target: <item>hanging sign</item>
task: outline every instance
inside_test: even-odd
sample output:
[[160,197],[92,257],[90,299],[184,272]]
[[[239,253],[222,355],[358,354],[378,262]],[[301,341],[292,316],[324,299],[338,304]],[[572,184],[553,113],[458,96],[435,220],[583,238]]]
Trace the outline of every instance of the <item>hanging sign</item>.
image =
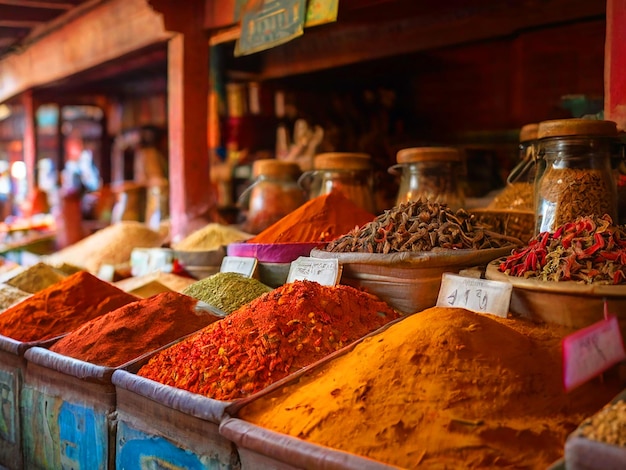
[[465,277],[444,272],[436,306],[441,307],[450,307],[463,308],[481,313],[487,313],[506,318],[508,314],[512,289],[512,285],[507,282],[503,282],[473,278]]
[[307,27],[315,26],[332,22],[337,20],[339,0],[309,0],[306,12],[306,17],[304,26]]
[[302,35],[303,31],[306,9],[306,0],[259,0],[257,1],[249,1],[244,8],[241,17],[240,36],[236,43],[234,55],[239,56],[247,55],[274,47],[287,42]]

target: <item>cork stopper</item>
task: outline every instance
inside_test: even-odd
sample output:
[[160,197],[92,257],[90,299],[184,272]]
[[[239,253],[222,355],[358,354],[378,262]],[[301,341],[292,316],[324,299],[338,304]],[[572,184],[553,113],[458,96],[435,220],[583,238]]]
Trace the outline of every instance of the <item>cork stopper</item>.
[[539,123],[531,123],[523,126],[520,130],[519,141],[524,142],[532,141],[537,139],[538,133]]
[[317,155],[314,160],[314,168],[318,170],[358,170],[371,169],[371,158],[368,154],[343,152],[329,152]]
[[285,176],[292,176],[296,179],[301,172],[298,164],[294,162],[290,162],[273,159],[263,159],[257,160],[253,163],[252,174],[254,179],[261,175],[278,177]]
[[458,149],[451,147],[415,147],[400,150],[396,156],[397,162],[400,164],[426,161],[457,162],[462,162],[462,154]]
[[537,138],[540,139],[552,137],[581,135],[584,136],[596,136],[617,137],[617,126],[615,122],[602,120],[580,119],[562,119],[560,120],[552,120],[540,122],[538,126]]

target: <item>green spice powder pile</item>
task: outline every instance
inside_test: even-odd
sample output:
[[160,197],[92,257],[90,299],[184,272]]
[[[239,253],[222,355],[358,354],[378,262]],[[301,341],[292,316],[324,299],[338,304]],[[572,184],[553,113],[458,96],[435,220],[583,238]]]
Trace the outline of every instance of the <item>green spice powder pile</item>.
[[270,292],[272,288],[255,279],[246,277],[238,273],[224,272],[220,272],[192,284],[183,290],[182,293],[200,300],[220,309],[226,313],[230,313],[260,296],[265,293]]

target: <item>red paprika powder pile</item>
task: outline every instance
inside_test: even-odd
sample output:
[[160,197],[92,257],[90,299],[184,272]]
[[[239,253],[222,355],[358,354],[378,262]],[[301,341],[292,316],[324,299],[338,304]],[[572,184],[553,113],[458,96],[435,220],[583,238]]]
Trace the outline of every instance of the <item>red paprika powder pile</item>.
[[0,334],[23,342],[40,341],[56,337],[74,330],[85,322],[116,309],[126,304],[137,300],[138,298],[121,290],[109,283],[102,280],[82,270],[33,295],[6,310],[0,316]]
[[297,281],[283,286],[261,296],[232,313],[224,319],[212,324],[181,342],[156,354],[138,373],[142,376],[172,386],[220,400],[228,401],[253,394],[295,371],[320,359],[391,321],[399,317],[398,313],[385,303],[372,295],[345,285],[330,287],[307,281]]
[[54,352],[88,362],[107,367],[116,367],[130,361],[204,327],[221,318],[205,310],[197,309],[197,300],[186,295],[174,292],[166,292],[128,304],[88,322],[61,339],[49,349]]

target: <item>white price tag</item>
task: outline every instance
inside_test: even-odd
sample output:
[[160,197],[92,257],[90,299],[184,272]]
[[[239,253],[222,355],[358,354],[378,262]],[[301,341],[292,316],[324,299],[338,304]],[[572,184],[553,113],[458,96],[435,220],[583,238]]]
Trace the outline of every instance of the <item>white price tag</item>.
[[601,373],[626,358],[623,341],[617,317],[609,316],[608,318],[576,332],[564,338],[562,343],[563,361],[563,380],[565,389],[569,391]]
[[115,274],[115,268],[113,265],[109,264],[102,264],[99,269],[98,272],[97,277],[105,281],[109,282],[113,282]]
[[225,256],[222,261],[220,269],[220,272],[231,272],[238,273],[250,278],[254,276],[257,265],[257,258],[252,257]]
[[512,287],[511,283],[465,277],[448,273],[444,273],[442,277],[442,281],[436,305],[439,307],[456,307],[483,313],[487,313],[506,318],[509,310]]
[[306,280],[318,282],[320,285],[332,286],[336,285],[340,277],[341,272],[341,268],[337,259],[324,259],[301,256],[291,263],[289,273],[287,279],[287,284],[299,280]]

